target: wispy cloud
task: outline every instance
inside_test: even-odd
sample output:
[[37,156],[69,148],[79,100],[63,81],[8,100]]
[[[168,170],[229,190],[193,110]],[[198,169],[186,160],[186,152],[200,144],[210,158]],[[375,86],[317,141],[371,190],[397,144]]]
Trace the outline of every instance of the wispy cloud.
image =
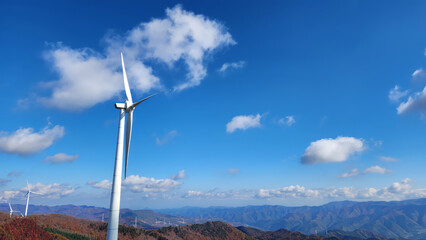
[[394,102],[398,102],[401,98],[405,97],[408,93],[408,91],[409,90],[401,91],[399,86],[397,85],[395,85],[395,87],[389,91],[389,92],[388,96],[390,100]]
[[70,155],[63,153],[59,153],[52,156],[48,156],[44,161],[44,162],[49,163],[55,164],[57,163],[61,163],[70,162],[68,163],[74,162],[77,158],[78,160],[79,155]]
[[301,162],[304,164],[328,163],[339,162],[343,162],[347,160],[351,155],[365,151],[366,147],[363,139],[359,139],[352,137],[340,137],[340,136],[332,140],[331,138],[318,140],[310,144],[301,158]]
[[178,136],[178,134],[177,130],[173,130],[169,132],[162,138],[161,139],[157,137],[156,140],[156,142],[158,145],[162,145],[166,143],[171,140],[177,136]]
[[399,161],[399,159],[387,156],[380,156],[380,158],[379,156],[380,160],[387,162],[395,162]]
[[34,128],[21,128],[12,133],[2,132],[0,134],[0,151],[10,154],[27,155],[35,153],[47,148],[52,145],[54,141],[58,139],[63,137],[65,132],[62,126],[57,125],[53,127],[49,126],[44,128],[38,132],[34,132]]
[[357,168],[355,168],[350,171],[346,173],[341,174],[339,177],[340,178],[347,178],[359,176],[362,173],[360,172],[359,172]]
[[282,125],[292,126],[292,125],[296,123],[295,118],[294,120],[294,116],[290,115],[291,116],[287,116],[278,120],[278,123]]
[[0,177],[0,187],[2,187],[6,185],[8,184],[6,183],[8,183],[12,180],[6,179],[1,179]]
[[426,73],[423,68],[421,68],[416,70],[415,70],[412,75],[412,80],[415,81],[421,81],[426,79]]
[[8,173],[8,177],[18,177],[22,175],[22,172],[17,172],[16,170],[12,170],[12,171]]
[[105,38],[106,47],[103,54],[88,48],[73,49],[60,43],[51,45],[51,49],[45,53],[46,59],[52,64],[53,68],[58,74],[58,80],[42,84],[53,92],[51,96],[38,98],[39,101],[48,106],[66,110],[81,110],[89,108],[99,103],[104,102],[119,94],[123,87],[121,71],[120,52],[124,52],[128,76],[132,89],[142,93],[146,93],[153,89],[161,89],[163,86],[158,77],[154,75],[152,67],[145,65],[148,61],[166,64],[171,68],[178,62],[186,63],[187,71],[186,79],[177,83],[172,87],[176,92],[199,85],[208,73],[204,61],[206,56],[211,54],[219,48],[236,44],[232,37],[223,25],[202,15],[183,10],[179,4],[175,8],[166,9],[166,17],[159,19],[153,19],[148,22],[141,23],[122,36],[118,35],[110,35]]
[[224,72],[230,69],[238,69],[243,68],[246,64],[246,62],[244,61],[237,61],[239,62],[224,63],[218,71],[223,73]]
[[233,168],[229,168],[228,171],[229,174],[233,175],[237,175],[240,171],[240,169]]
[[185,170],[180,170],[178,173],[171,176],[170,175],[170,179],[177,180],[184,179],[186,176]]
[[260,121],[262,117],[260,114],[256,114],[258,115],[242,115],[233,117],[231,121],[226,125],[226,131],[229,133],[233,133],[234,131],[239,129],[244,130],[251,128],[260,127],[261,125]]
[[377,166],[372,166],[368,168],[361,172],[359,172],[356,168],[351,170],[350,172],[344,173],[343,174],[338,177],[340,178],[347,178],[354,177],[365,174],[371,173],[384,174],[388,174],[394,171],[389,169],[388,169],[375,165]]

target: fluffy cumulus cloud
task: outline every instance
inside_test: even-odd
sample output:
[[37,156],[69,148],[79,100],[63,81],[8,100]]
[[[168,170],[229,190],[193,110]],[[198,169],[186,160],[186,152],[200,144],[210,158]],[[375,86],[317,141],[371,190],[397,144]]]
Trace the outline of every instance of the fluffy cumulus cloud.
[[[157,193],[158,192],[165,192],[175,188],[181,185],[183,183],[177,181],[173,179],[157,179],[145,177],[137,175],[131,175],[122,181],[122,186],[124,190],[129,190],[136,193],[147,192]],[[98,182],[90,181],[86,184],[93,186],[95,188],[107,189],[111,189],[112,183],[106,179],[102,181]]]
[[73,162],[80,156],[78,155],[70,155],[63,153],[57,153],[59,154],[54,154],[56,155],[46,157],[46,159],[44,160],[46,163],[50,163],[54,164],[58,163]]
[[343,187],[339,188],[333,187],[320,188],[316,189],[311,189],[296,185],[277,189],[260,189],[255,196],[258,198],[264,198],[271,199],[276,198],[283,199],[296,198],[317,199],[321,198],[332,199],[348,199],[355,200],[368,199],[391,200],[400,200],[404,199],[426,197],[426,189],[415,189],[410,185],[411,179],[405,179],[401,181],[393,183],[389,186],[380,189],[374,188],[365,188]]
[[295,118],[294,120],[294,116],[287,116],[278,120],[278,123],[283,125],[292,126],[295,122],[296,124]]
[[231,121],[226,125],[226,130],[228,133],[232,133],[236,130],[238,129],[245,130],[249,128],[261,127],[260,119],[261,121],[262,116],[259,114],[256,115],[242,115],[233,117]]
[[401,91],[399,86],[397,85],[392,89],[391,89],[388,95],[389,99],[394,102],[398,102],[401,98],[405,97],[408,93],[408,90],[402,91]]
[[[39,183],[35,184],[29,184],[31,191],[34,192],[31,196],[34,197],[54,199],[59,199],[63,197],[67,196],[75,192],[75,189],[68,184],[65,183],[61,184],[57,183],[51,184],[46,184]],[[24,199],[28,189],[26,185],[18,190],[7,191],[3,191],[0,195],[0,201],[8,201],[12,199]]]
[[[38,183],[34,185],[30,184],[29,186],[32,192],[34,192],[46,198],[56,198],[56,199],[69,195],[75,191],[75,189],[68,184],[60,184],[56,183],[48,185],[42,184],[43,183]],[[23,192],[27,191],[27,187],[24,187],[19,190]]]
[[52,49],[45,54],[46,58],[52,65],[52,69],[59,74],[56,81],[42,84],[47,88],[51,89],[52,93],[50,97],[40,97],[38,100],[46,106],[69,110],[78,110],[85,109],[107,100],[118,94],[123,88],[122,77],[121,73],[117,72],[119,68],[119,60],[117,55],[117,61],[104,57],[97,53],[89,49],[73,49],[59,44],[52,47]]
[[277,189],[260,189],[258,192],[257,197],[262,198],[313,198],[318,197],[319,193],[319,190],[308,189],[304,187],[297,185],[293,186],[292,184],[291,186]]
[[64,136],[64,127],[58,125],[54,126],[48,126],[37,132],[36,132],[31,128],[21,128],[12,133],[2,132],[0,134],[0,151],[10,154],[27,155],[35,153],[47,148],[52,145],[54,141]]
[[178,173],[171,176],[170,179],[177,180],[184,179],[186,176],[185,170],[180,170]]
[[327,139],[322,139],[311,143],[305,151],[304,155],[302,156],[301,161],[304,164],[329,163],[336,162],[343,162],[347,160],[351,155],[364,151],[366,147],[363,139],[359,139],[351,137],[340,137],[340,136],[334,139],[329,138]]
[[400,114],[404,114],[410,112],[426,112],[426,86],[422,91],[414,93],[413,95],[408,97],[408,98],[405,102],[401,102],[397,108],[397,113]]
[[147,62],[163,63],[172,68],[176,63],[181,62],[185,64],[187,71],[186,77],[173,86],[175,92],[199,85],[207,73],[205,62],[205,58],[219,48],[236,44],[223,25],[202,15],[183,10],[179,5],[171,9],[166,9],[166,17],[159,19],[154,19],[149,22],[141,23],[123,35],[110,35],[105,38],[106,47],[103,54],[87,48],[73,49],[61,44],[54,44],[46,54],[46,58],[52,65],[53,70],[58,73],[58,80],[42,84],[53,92],[50,96],[37,99],[47,106],[68,110],[82,110],[108,100],[117,95],[123,88],[121,71],[120,52],[124,52],[127,73],[132,89],[142,93],[146,93],[153,89],[161,89],[163,85],[151,66],[146,65]]
[[88,181],[87,184],[93,186],[94,188],[103,189],[111,189],[112,187],[112,183],[108,180],[103,180],[99,182],[92,181]]
[[169,132],[162,138],[158,138],[157,136],[156,141],[156,142],[158,145],[162,145],[168,142],[173,139],[177,136],[178,136],[178,134],[177,130],[173,130]]
[[224,72],[228,71],[226,70],[235,69],[239,69],[244,67],[246,63],[244,62],[246,61],[240,61],[238,62],[224,63],[218,71],[223,73]]
[[136,175],[133,175],[128,177],[122,182],[123,186],[127,189],[129,189],[134,192],[164,192],[174,188],[182,184],[182,183],[172,179],[157,179],[140,176]]
[[361,172],[356,169],[356,168],[351,170],[350,172],[344,173],[343,174],[338,177],[340,178],[347,178],[354,177],[365,174],[371,173],[384,174],[388,174],[394,171],[389,169],[388,169],[375,165],[377,166],[372,166],[366,169]]

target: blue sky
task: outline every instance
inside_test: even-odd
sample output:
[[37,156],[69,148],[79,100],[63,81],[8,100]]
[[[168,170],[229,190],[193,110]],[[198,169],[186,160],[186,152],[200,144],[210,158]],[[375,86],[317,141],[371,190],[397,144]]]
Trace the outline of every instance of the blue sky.
[[264,3],[252,1],[212,1],[208,2],[180,1],[140,2],[66,2],[46,1],[36,4],[30,1],[3,1],[0,6],[0,43],[3,53],[0,62],[0,99],[3,105],[0,141],[0,202],[23,203],[27,178],[34,190],[44,194],[30,200],[36,204],[80,204],[108,206],[114,161],[119,112],[114,107],[114,103],[125,101],[119,53],[123,51],[134,101],[157,91],[164,92],[146,102],[135,110],[127,180],[123,184],[122,207],[137,208],[156,208],[217,205],[238,206],[250,204],[315,205],[338,200],[398,200],[426,196],[425,158],[426,124],[425,116],[426,108],[426,55],[426,3],[421,1],[271,1]]

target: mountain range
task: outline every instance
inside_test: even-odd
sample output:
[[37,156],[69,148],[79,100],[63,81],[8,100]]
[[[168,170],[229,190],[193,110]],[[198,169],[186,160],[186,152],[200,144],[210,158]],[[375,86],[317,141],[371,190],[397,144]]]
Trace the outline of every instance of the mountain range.
[[[177,226],[201,223],[209,221],[222,221],[235,226],[241,226],[255,228],[264,231],[275,231],[281,229],[286,229],[292,232],[296,231],[306,235],[318,234],[318,235],[339,237],[353,235],[360,239],[367,239],[374,235],[376,240],[380,236],[397,239],[426,239],[426,199],[384,202],[380,201],[364,202],[343,201],[339,202],[333,202],[320,206],[287,207],[275,205],[236,207],[210,207],[206,208],[192,207],[186,207],[174,209],[148,210],[138,210],[122,209],[120,213],[120,223],[129,226],[133,226],[137,217],[137,226],[146,229],[153,229],[168,226]],[[61,206],[40,206],[30,205],[29,214],[45,214],[58,213],[86,219],[99,221],[104,216],[106,222],[108,217],[108,209],[88,206],[65,205]],[[8,204],[0,204],[0,211],[9,212]],[[24,205],[12,205],[17,209],[23,209]]]

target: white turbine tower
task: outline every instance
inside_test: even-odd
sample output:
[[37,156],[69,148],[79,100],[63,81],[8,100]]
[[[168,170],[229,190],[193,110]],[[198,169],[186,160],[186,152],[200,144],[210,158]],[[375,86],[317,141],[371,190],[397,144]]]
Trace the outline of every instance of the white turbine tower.
[[125,103],[116,103],[114,108],[120,109],[119,126],[118,132],[115,165],[113,177],[113,181],[111,197],[110,210],[110,216],[108,226],[107,236],[107,240],[117,240],[118,236],[119,218],[120,204],[122,169],[123,143],[124,133],[125,117],[125,113],[129,114],[128,115],[126,130],[126,141],[125,164],[125,178],[127,174],[127,168],[131,135],[133,119],[133,112],[136,106],[148,99],[152,97],[157,94],[149,96],[135,103],[133,103],[130,89],[126,74],[124,62],[123,58],[123,54],[121,53],[122,66],[125,90],[127,99],[126,98]]
[[28,180],[27,182],[27,188],[28,188],[26,196],[27,198],[25,212],[24,216],[26,217],[27,215],[29,203],[30,195],[30,193],[39,194],[41,194],[36,192],[31,191],[30,187],[28,183]]
[[11,219],[14,212],[20,212],[18,211],[14,211],[12,208],[10,203],[9,202],[10,213],[10,217]]

